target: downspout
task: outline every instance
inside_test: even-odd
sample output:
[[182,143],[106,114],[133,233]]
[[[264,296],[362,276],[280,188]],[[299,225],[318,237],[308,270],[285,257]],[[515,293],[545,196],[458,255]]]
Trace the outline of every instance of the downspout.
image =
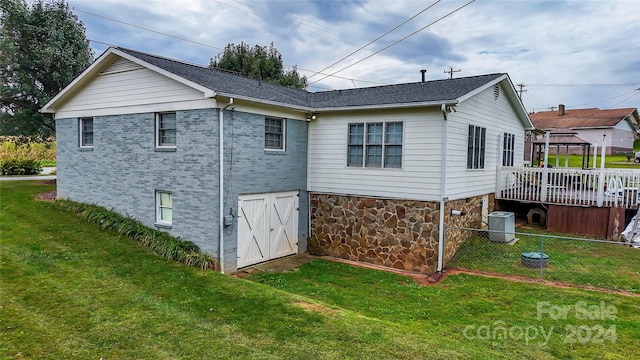
[[223,128],[224,118],[223,111],[233,104],[233,98],[229,98],[229,103],[223,108],[219,109],[219,185],[219,255],[220,272],[224,274],[224,197],[223,199],[224,193],[224,141]]
[[440,190],[441,194],[440,198],[439,217],[438,261],[437,266],[437,272],[442,274],[445,249],[445,230],[444,225],[445,209],[444,211],[445,203],[448,199],[446,196],[446,174],[447,168],[446,164],[447,156],[448,130],[447,111],[447,107],[445,104],[441,104],[441,109],[444,121],[443,126],[443,140],[441,166],[441,188]]

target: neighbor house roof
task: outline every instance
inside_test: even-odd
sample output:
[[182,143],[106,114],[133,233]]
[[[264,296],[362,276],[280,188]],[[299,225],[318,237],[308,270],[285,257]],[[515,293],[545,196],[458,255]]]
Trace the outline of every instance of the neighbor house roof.
[[203,92],[205,97],[230,97],[290,108],[307,112],[389,107],[438,106],[442,104],[455,105],[480,91],[501,82],[505,82],[505,87],[512,89],[506,93],[526,128],[533,128],[525,109],[517,98],[511,82],[507,74],[501,73],[459,78],[330,91],[309,92],[248,78],[225,71],[206,67],[120,47],[110,47],[95,62],[42,108],[41,112],[54,112],[69,98],[82,88],[90,79],[119,58],[124,58],[156,71]]
[[557,111],[547,111],[530,114],[530,117],[536,128],[543,129],[564,129],[597,128],[613,127],[627,118],[631,126],[635,128],[639,121],[637,108],[626,108],[601,110],[597,108],[577,109],[572,109],[568,110],[562,108]]

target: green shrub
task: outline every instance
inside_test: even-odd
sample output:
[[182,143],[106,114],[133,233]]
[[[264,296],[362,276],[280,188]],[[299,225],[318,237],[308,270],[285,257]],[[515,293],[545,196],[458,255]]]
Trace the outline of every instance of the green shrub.
[[0,160],[0,175],[38,175],[42,171],[42,167],[39,161],[31,159],[26,159],[20,158],[17,159]]
[[0,160],[3,161],[13,159],[20,159],[22,158],[40,160],[47,160],[55,162],[56,158],[56,145],[55,138],[49,138],[22,136],[0,136]]
[[123,216],[117,213],[98,206],[66,200],[59,200],[54,203],[61,208],[75,213],[85,218],[89,221],[103,228],[115,231],[121,235],[138,241],[152,249],[155,254],[164,258],[169,259],[183,263],[189,266],[196,267],[203,269],[216,269],[216,261],[211,255],[202,253],[198,247],[192,242],[183,240],[179,238],[174,237],[167,233],[156,230],[145,226],[137,220]]
[[40,161],[41,166],[46,167],[56,167],[57,165],[57,164],[56,160],[51,160],[45,159]]

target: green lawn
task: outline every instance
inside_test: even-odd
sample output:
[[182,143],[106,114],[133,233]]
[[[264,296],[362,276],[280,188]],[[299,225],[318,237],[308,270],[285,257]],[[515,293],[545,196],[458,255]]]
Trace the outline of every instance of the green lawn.
[[[607,155],[605,158],[605,168],[619,168],[640,169],[640,164],[634,163],[634,157],[629,162],[625,154],[618,154],[616,155]],[[582,167],[582,155],[569,155],[569,167],[580,168]],[[558,155],[559,167],[565,167],[565,163],[566,155]],[[548,163],[555,167],[556,165],[556,155],[551,155],[550,153]],[[589,163],[589,167],[593,167],[593,156],[590,156]],[[600,169],[600,157],[598,155],[596,167]]]
[[[387,273],[351,267],[344,264],[316,261],[301,267],[299,271],[281,274],[258,274],[249,281],[189,267],[159,258],[138,242],[114,234],[54,205],[33,200],[32,194],[52,188],[31,182],[1,182],[0,187],[0,290],[0,358],[7,359],[187,359],[235,358],[240,359],[396,359],[595,358],[628,359],[636,356],[637,340],[640,336],[640,299],[632,297],[511,282],[468,275],[450,276],[437,286],[419,287],[409,279]],[[579,309],[601,306],[617,313],[602,319],[583,319]],[[563,306],[572,309],[558,320],[557,311]],[[501,337],[500,329],[508,329],[506,337]],[[548,342],[543,338],[542,331],[549,335]]]
[[[640,250],[616,243],[594,242],[565,238],[547,237],[542,241],[543,252],[549,256],[549,265],[543,269],[543,279],[615,290],[622,290],[640,294]],[[525,252],[540,252],[542,234],[517,234],[518,241],[514,245],[492,242],[481,233],[471,235],[460,248],[454,257],[447,265],[451,267],[456,267],[537,278],[541,277],[539,269],[533,269],[522,266],[521,261],[521,255]]]

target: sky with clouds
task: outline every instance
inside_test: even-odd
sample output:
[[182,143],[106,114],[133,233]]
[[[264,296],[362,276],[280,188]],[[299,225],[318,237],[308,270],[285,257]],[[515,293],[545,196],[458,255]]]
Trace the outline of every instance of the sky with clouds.
[[569,109],[598,107],[602,109],[630,107],[640,108],[640,1],[612,0],[603,1],[581,0],[560,1],[480,0],[405,1],[371,0],[67,0],[72,10],[84,24],[96,56],[100,55],[110,44],[204,65],[219,53],[226,44],[245,42],[252,46],[273,44],[282,54],[285,65],[298,67],[298,71],[309,78],[309,91],[372,86],[421,80],[420,69],[427,69],[426,77],[429,81],[450,77],[444,70],[461,70],[452,74],[456,77],[507,72],[514,84],[524,84],[523,103],[530,112],[545,111],[562,103]]

